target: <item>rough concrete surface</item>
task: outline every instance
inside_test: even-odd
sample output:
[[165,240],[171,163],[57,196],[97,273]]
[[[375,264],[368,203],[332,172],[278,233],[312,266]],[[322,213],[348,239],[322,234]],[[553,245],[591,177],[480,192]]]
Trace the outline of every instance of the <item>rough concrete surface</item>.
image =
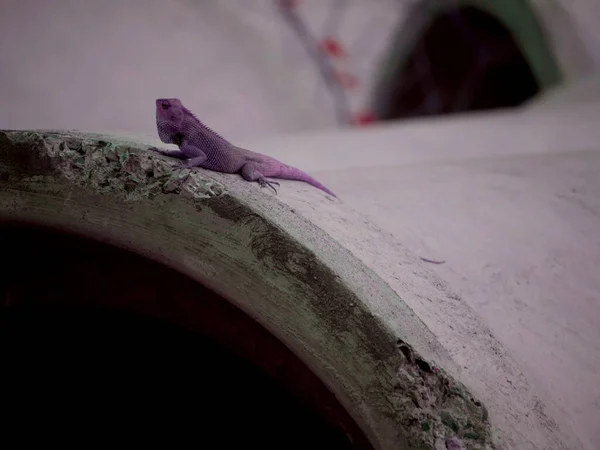
[[[325,232],[278,198],[237,176],[176,168],[176,162],[146,150],[147,145],[106,136],[54,131],[1,131],[0,136],[0,220],[20,220],[74,231],[129,249],[173,267],[212,288],[254,317],[302,358],[321,377],[364,430],[377,449],[414,448],[423,449],[454,448],[485,449],[502,448],[511,430],[494,429],[496,445],[492,442],[492,430],[487,409],[460,381],[460,372],[445,348],[397,293],[431,300],[466,314],[474,332],[490,333],[478,324],[464,303],[408,252],[367,222],[357,222],[350,209],[302,183],[283,182],[281,188],[288,200],[296,198],[322,209],[332,226]],[[386,260],[396,259],[389,270],[398,276],[394,290],[352,253],[358,253],[367,260],[378,246]],[[511,408],[510,414],[537,430],[552,432],[551,424],[540,424],[538,413],[523,415],[521,408]],[[491,336],[484,340],[497,353],[488,360],[501,373],[511,366]],[[502,388],[527,400],[528,392],[517,378],[513,384]],[[499,402],[489,402],[491,415],[498,417],[508,412],[496,407]],[[512,382],[513,374],[500,373],[500,383]]]
[[[589,100],[598,96],[593,82],[587,96],[583,85],[555,93],[555,100],[538,102],[526,110],[480,115],[466,115],[445,120],[426,120],[356,132],[315,134],[241,144],[273,155],[313,173],[351,206],[418,255],[447,261],[444,265],[430,266],[480,317],[515,361],[512,371],[534,389],[550,420],[557,422],[569,449],[600,449],[600,346],[600,176],[600,104]],[[464,338],[472,332],[459,312],[403,293],[401,285],[390,272],[391,261],[378,256],[360,257],[395,289],[435,333],[463,369],[463,380],[472,379],[484,400],[499,395],[493,388],[504,389],[495,382],[487,357],[480,357],[476,335],[468,344]],[[512,448],[558,448],[529,440],[525,425],[514,437]],[[309,216],[316,222],[323,213],[318,210]],[[535,402],[525,408],[537,410]],[[522,401],[513,397],[513,407]],[[306,209],[316,209],[306,201]],[[488,377],[489,385],[480,382]]]

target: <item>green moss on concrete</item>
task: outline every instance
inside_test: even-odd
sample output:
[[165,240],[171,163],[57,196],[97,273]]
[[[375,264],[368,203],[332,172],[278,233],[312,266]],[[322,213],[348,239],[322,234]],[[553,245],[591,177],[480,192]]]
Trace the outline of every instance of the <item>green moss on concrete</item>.
[[[146,209],[166,204],[170,199],[174,210],[195,227],[211,226],[230,240],[234,236],[241,255],[236,261],[249,257],[271,286],[302,305],[302,330],[312,335],[327,336],[330,340],[322,345],[330,352],[321,356],[324,366],[333,363],[326,358],[351,361],[339,367],[360,367],[365,369],[343,376],[354,381],[354,406],[374,411],[380,419],[392,423],[397,439],[394,448],[434,449],[439,440],[453,436],[465,440],[469,436],[467,448],[479,449],[492,448],[490,426],[484,406],[469,393],[466,388],[433,362],[425,360],[406,340],[397,338],[368,308],[368,304],[342,280],[332,268],[324,264],[317,254],[304,246],[287,232],[227,191],[224,184],[215,180],[211,172],[177,168],[177,162],[147,150],[141,145],[97,136],[63,132],[0,131],[0,185],[24,192],[37,192],[36,184],[79,187],[86,192],[91,202],[94,197],[106,204],[108,198],[121,205],[143,204]],[[390,302],[402,301],[387,286],[385,290]],[[192,240],[185,245],[192,246],[211,245]],[[56,195],[63,198],[68,190],[63,187]],[[340,249],[340,259],[352,257]],[[183,198],[185,207],[175,203]]]
[[153,198],[160,193],[186,194],[196,198],[214,197],[223,194],[224,186],[189,169],[178,169],[175,162],[155,153],[147,151],[135,146],[119,144],[93,138],[83,138],[66,133],[54,132],[29,132],[5,131],[0,133],[0,147],[3,152],[3,159],[12,162],[0,171],[5,179],[17,183],[28,183],[35,180],[35,176],[61,176],[75,185],[90,188],[98,193],[120,196],[129,201]]

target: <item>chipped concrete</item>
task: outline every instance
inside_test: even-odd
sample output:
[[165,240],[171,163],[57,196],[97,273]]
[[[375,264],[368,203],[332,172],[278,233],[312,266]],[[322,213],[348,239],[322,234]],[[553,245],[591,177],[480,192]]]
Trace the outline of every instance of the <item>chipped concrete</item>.
[[[459,371],[442,344],[387,283],[337,241],[273,195],[233,175],[176,168],[177,162],[146,150],[147,145],[108,136],[54,131],[1,131],[0,136],[0,218],[57,227],[79,233],[140,253],[189,275],[231,301],[264,326],[302,358],[331,389],[378,449],[406,448],[435,449],[438,442],[456,442],[470,449],[496,448],[492,441],[492,429],[486,408],[459,380]],[[309,189],[308,197],[333,208],[341,225],[350,211],[342,204],[301,183],[285,182],[280,189],[291,192]],[[412,255],[398,255],[401,260],[417,261]],[[437,283],[431,276],[423,282]]]
[[[356,131],[307,134],[240,145],[277,157],[312,173],[359,213],[343,217],[351,227],[331,221],[331,206],[286,190],[279,197],[341,242],[391,286],[436,335],[462,369],[461,380],[474,389],[489,408],[494,427],[509,431],[507,448],[600,449],[600,350],[600,176],[600,126],[600,103],[588,100],[597,98],[596,85],[588,82],[557,91],[551,99],[522,110],[431,120],[417,120],[390,126],[374,126],[361,132]],[[413,252],[426,257],[446,260],[446,264],[426,267],[436,274],[429,279],[425,270],[406,256]],[[431,288],[438,285],[441,293]]]

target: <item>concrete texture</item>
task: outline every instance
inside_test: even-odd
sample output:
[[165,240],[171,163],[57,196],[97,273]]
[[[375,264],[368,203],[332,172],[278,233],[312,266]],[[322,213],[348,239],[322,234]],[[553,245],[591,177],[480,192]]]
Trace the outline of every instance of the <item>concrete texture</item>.
[[[317,176],[360,214],[347,212],[337,220],[341,206],[327,203],[309,187],[284,181],[278,201],[265,208],[274,222],[301,237],[305,222],[289,226],[290,210],[280,200],[302,213],[381,277],[419,316],[462,368],[461,379],[490,406],[492,419],[509,448],[599,448],[600,374],[598,224],[598,152],[600,107],[588,89],[533,103],[530,111],[415,122],[366,130],[264,139],[266,134],[304,131],[333,125],[332,114],[314,103],[312,79],[286,59],[269,26],[277,21],[235,14],[236,8],[193,2],[119,2],[0,0],[0,126],[6,128],[78,128],[155,134],[152,104],[158,95],[181,95],[205,121],[237,144],[276,156]],[[600,65],[597,1],[539,1],[534,4],[555,49],[563,72],[571,78]],[[148,222],[131,230],[127,215],[107,202],[102,213],[92,214],[83,222],[100,234],[112,225],[160,254],[146,228],[149,222],[179,223],[168,211],[138,210]],[[172,180],[171,188],[196,197],[221,195],[224,181],[252,204],[264,194],[231,177],[212,176],[205,179]],[[123,187],[132,200],[149,195],[164,195],[162,185],[133,188],[139,168],[132,167],[133,181],[123,176],[114,187],[97,185],[109,194]],[[81,218],[70,215],[69,191],[57,191],[65,200],[50,205],[78,224]],[[373,308],[388,326],[398,331],[398,314],[388,314],[393,305]],[[446,265],[426,268],[408,253],[447,260]],[[194,257],[180,257],[172,265],[188,270],[190,265],[211,272]],[[22,213],[43,212],[46,221],[55,213],[21,197],[29,209]],[[432,280],[458,298],[451,302],[431,287]],[[569,38],[587,50],[586,54],[570,53]],[[30,182],[46,189],[45,179],[34,178]],[[578,35],[564,37],[564,23]],[[219,250],[237,251],[227,240]],[[188,255],[180,235],[176,248]],[[288,83],[296,88],[289,97],[283,87]],[[299,60],[303,54],[299,48],[288,57]],[[340,253],[327,254],[333,264]],[[502,345],[487,335],[487,326]],[[319,240],[311,248],[320,251]],[[584,99],[585,103],[564,103]]]
[[[589,101],[596,96],[596,84],[587,82],[556,93],[520,111],[429,121],[412,121],[401,126],[376,127],[360,132],[324,133],[242,144],[272,154],[312,172],[349,204],[412,251],[424,257],[447,260],[444,266],[432,266],[432,270],[449,284],[493,332],[522,369],[522,373],[550,409],[549,416],[573,439],[568,448],[598,449],[600,444],[597,424],[600,420],[600,238],[600,126],[600,103]],[[464,323],[460,314],[428,305],[413,297],[405,297],[408,303],[442,341],[459,364],[467,366],[462,376],[480,385],[483,392],[490,388],[477,382],[481,379],[461,341],[467,330],[454,324]],[[389,283],[394,283],[393,275],[382,275],[391,262],[375,258],[365,261]],[[553,448],[519,443],[512,448]],[[593,87],[586,95],[584,86]],[[466,348],[477,344],[475,338]],[[317,213],[312,218],[320,224]]]
[[[533,5],[542,23],[548,38],[560,61],[564,74],[572,80],[587,75],[600,69],[600,31],[597,25],[600,18],[600,3],[587,0],[531,0]],[[564,34],[565,30],[571,31]]]
[[358,426],[324,384],[283,343],[238,308],[186,276],[140,255],[80,236],[0,221],[0,246],[4,263],[0,284],[0,322],[3,386],[11,386],[2,396],[3,427],[14,435],[27,434],[33,428],[44,442],[69,439],[76,428],[79,435],[100,436],[103,442],[126,441],[152,446],[159,442],[168,447],[217,442],[224,449],[245,448],[302,450],[312,448],[374,450]]
[[[548,110],[555,108],[563,110],[572,108],[572,105],[579,105],[583,103],[594,103],[598,104],[600,101],[600,73],[597,72],[589,76],[583,77],[565,86],[560,86],[547,92],[545,95],[536,98],[527,105],[528,109],[538,108],[542,110]],[[595,110],[591,110],[593,115]]]
[[[489,414],[499,418],[508,412],[522,424],[542,434],[533,440],[552,442],[553,448],[562,448],[551,424],[542,422],[541,409],[532,414],[525,407],[529,394],[488,332],[481,327],[465,305],[413,256],[384,238],[378,230],[365,222],[348,228],[344,235],[355,242],[343,245],[278,198],[235,175],[176,169],[177,162],[143,149],[148,146],[107,136],[60,132],[4,131],[0,133],[0,219],[49,226],[81,234],[142,254],[191,277],[226,298],[264,326],[297,354],[329,387],[354,418],[377,449],[432,449],[459,442],[471,449],[493,449]],[[496,354],[486,356],[489,363],[519,391],[520,405],[512,405],[507,391],[502,399],[490,401],[487,409],[460,381],[460,372],[443,346],[399,295],[353,253],[365,245],[372,250],[378,245],[387,259],[396,258],[398,281],[395,289],[403,295],[423,297],[465,313],[474,329],[485,333],[485,346],[492,345]],[[353,211],[316,190],[295,182],[281,183],[287,199],[297,198],[327,213],[331,230],[356,222]],[[511,418],[495,431],[500,449],[516,424]]]

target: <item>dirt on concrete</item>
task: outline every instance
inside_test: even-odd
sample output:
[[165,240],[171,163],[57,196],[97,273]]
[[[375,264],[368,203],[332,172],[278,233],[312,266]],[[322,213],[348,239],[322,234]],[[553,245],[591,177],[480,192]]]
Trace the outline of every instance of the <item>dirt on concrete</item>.
[[[136,214],[132,205],[156,201],[171,196],[192,205],[198,226],[215,220],[216,236],[234,230],[249,238],[239,251],[247,251],[262,271],[264,279],[275,289],[284,289],[295,307],[302,307],[303,316],[292,316],[292,325],[317,340],[313,346],[304,350],[323,365],[312,369],[323,375],[334,365],[339,386],[329,385],[353,399],[348,404],[354,417],[371,417],[365,422],[358,421],[362,427],[373,429],[366,434],[386,448],[438,449],[443,448],[493,449],[491,426],[486,408],[467,388],[443,368],[447,357],[420,320],[407,309],[403,311],[403,323],[410,323],[416,334],[405,329],[401,337],[392,332],[370,308],[361,293],[352,290],[345,279],[346,275],[323,263],[318,254],[308,249],[249,204],[239,201],[227,188],[226,182],[236,178],[199,170],[180,170],[173,161],[133,143],[100,136],[64,132],[2,131],[0,135],[0,182],[6,197],[13,193],[41,192],[64,201],[65,191],[57,188],[54,195],[48,188],[65,184],[103,198],[113,199],[115,207]],[[389,306],[402,303],[395,293],[373,273],[353,259],[350,254],[338,246],[338,258],[349,259],[348,267],[355,265],[371,288],[371,295],[384,295],[383,301]],[[423,339],[440,357],[439,364],[420,353]],[[391,427],[396,442],[377,434]],[[349,364],[355,371],[344,373],[342,368]],[[410,339],[418,339],[418,346],[413,345]],[[20,207],[12,204],[13,214]],[[317,348],[321,339],[327,344]],[[332,241],[327,248],[337,248]]]

